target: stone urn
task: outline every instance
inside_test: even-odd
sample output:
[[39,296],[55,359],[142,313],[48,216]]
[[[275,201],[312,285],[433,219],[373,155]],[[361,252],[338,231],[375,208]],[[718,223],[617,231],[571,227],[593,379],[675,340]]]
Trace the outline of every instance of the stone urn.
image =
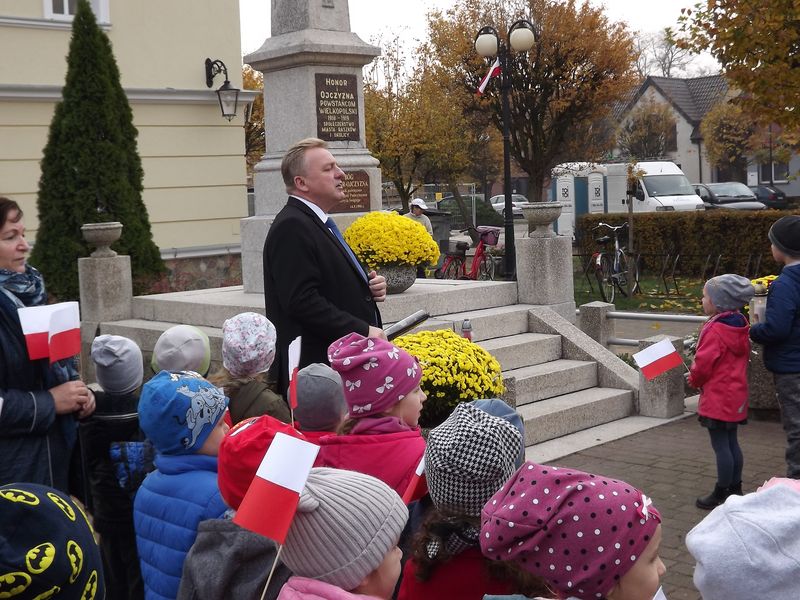
[[123,225],[119,222],[104,222],[100,223],[90,223],[82,225],[81,230],[85,241],[96,248],[90,255],[94,258],[114,257],[118,254],[109,247],[120,238]]
[[386,265],[378,268],[377,272],[385,277],[387,284],[387,294],[398,294],[404,292],[413,285],[416,279],[417,268],[415,266],[403,265]]
[[557,236],[553,230],[552,225],[560,215],[562,211],[563,204],[558,202],[534,202],[524,204],[520,207],[528,224],[528,237],[537,238],[548,238]]

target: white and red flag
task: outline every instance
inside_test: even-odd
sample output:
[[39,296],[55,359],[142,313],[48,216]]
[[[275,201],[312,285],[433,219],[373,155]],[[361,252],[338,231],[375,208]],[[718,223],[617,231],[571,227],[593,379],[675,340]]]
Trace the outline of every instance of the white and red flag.
[[415,470],[415,472],[410,481],[402,497],[403,502],[407,505],[414,500],[419,499],[427,493],[427,481],[424,475],[425,469],[425,464],[424,453]]
[[273,540],[279,544],[283,544],[297,509],[300,497],[319,450],[319,446],[303,440],[278,432],[263,459],[233,520],[236,524]]
[[634,360],[646,379],[650,380],[667,371],[682,364],[683,360],[669,339],[664,339],[656,343],[633,355]]
[[302,341],[301,336],[297,336],[289,345],[288,350],[288,374],[290,383],[289,392],[289,404],[292,411],[298,407],[296,386],[297,382],[296,378],[300,359]]
[[476,91],[476,95],[482,95],[491,79],[499,75],[501,71],[499,60],[497,57],[490,67],[488,72],[480,82]]
[[18,312],[21,326],[25,338],[30,360],[49,358],[51,363],[80,353],[80,315],[78,302],[66,302],[57,304],[20,308]]

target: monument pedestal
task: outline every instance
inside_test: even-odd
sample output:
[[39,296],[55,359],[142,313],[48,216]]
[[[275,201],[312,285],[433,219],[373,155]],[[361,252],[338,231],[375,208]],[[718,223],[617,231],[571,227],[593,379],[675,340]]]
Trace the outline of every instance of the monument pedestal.
[[321,4],[307,0],[272,0],[271,35],[258,50],[246,56],[245,62],[263,74],[264,87],[266,154],[254,169],[255,216],[241,221],[243,283],[246,292],[263,293],[262,253],[269,226],[286,202],[287,195],[280,168],[283,155],[299,140],[314,137],[326,141],[339,166],[346,173],[345,186],[346,199],[331,213],[341,231],[358,216],[381,207],[382,185],[379,163],[366,149],[362,68],[380,54],[380,49],[365,43],[351,31],[347,2],[330,0]]
[[572,248],[571,239],[565,236],[554,236],[552,237],[528,237],[516,239],[516,263],[519,303],[546,306],[574,324],[576,320],[575,310],[572,261]]

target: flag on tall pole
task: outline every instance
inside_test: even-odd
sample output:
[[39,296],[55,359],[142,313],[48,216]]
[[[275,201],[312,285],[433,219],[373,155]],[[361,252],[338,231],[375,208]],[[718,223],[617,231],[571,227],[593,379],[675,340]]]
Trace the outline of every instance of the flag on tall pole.
[[656,343],[633,355],[634,360],[646,379],[650,380],[667,371],[679,365],[683,364],[683,360],[669,339],[664,339]]
[[300,497],[320,447],[307,441],[278,432],[266,453],[233,519],[234,523],[271,539],[279,544],[283,544],[298,506]]
[[481,95],[483,94],[490,80],[495,77],[499,75],[501,71],[499,60],[497,57],[490,67],[488,72],[480,82],[477,89],[476,94]]

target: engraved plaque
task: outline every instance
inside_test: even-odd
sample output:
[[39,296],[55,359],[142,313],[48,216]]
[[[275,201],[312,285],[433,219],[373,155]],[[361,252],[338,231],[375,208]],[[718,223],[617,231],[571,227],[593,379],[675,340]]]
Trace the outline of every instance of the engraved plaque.
[[370,184],[369,177],[366,171],[362,170],[345,172],[344,189],[346,197],[329,212],[333,213],[356,212],[366,212],[370,210]]
[[317,137],[326,141],[359,141],[360,137],[359,124],[357,80],[356,75],[327,74],[316,73],[315,77],[317,124]]

